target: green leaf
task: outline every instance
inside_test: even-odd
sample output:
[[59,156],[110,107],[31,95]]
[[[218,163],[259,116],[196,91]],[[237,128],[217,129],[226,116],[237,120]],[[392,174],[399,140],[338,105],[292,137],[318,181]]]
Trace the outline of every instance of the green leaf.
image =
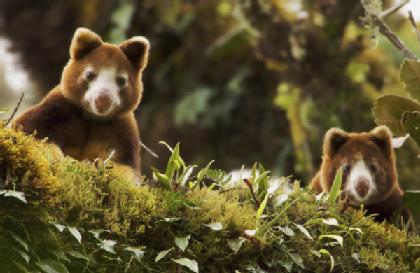
[[132,247],[130,246],[123,249],[134,254],[135,259],[140,263],[142,258],[144,257],[144,254],[145,252],[142,247]]
[[0,114],[3,114],[7,112],[7,109],[5,108],[0,108]]
[[101,240],[100,245],[99,245],[101,249],[107,252],[112,254],[116,254],[115,250],[114,249],[115,244],[116,246],[116,241],[111,240],[107,239],[103,240]]
[[329,234],[327,235],[320,235],[319,238],[320,240],[324,238],[327,238],[332,239],[338,243],[342,248],[343,246],[343,240],[342,236],[338,235]]
[[29,250],[28,244],[26,243],[24,239],[23,239],[19,236],[14,233],[10,232],[10,236],[20,245],[21,245],[27,253]]
[[332,272],[335,264],[334,258],[330,253],[328,250],[324,249],[320,249],[319,252],[319,253],[329,256],[330,260],[330,272]]
[[184,162],[180,156],[180,145],[181,144],[177,143],[168,161],[167,166],[165,173],[166,177],[171,181],[174,177],[175,172],[179,170],[180,170],[181,166],[184,166],[185,168],[185,164]]
[[159,182],[160,185],[166,189],[170,190],[171,188],[171,180],[164,174],[160,173],[156,168],[152,167],[151,166],[152,171],[153,179]]
[[287,227],[283,227],[279,226],[278,228],[286,235],[290,237],[294,236],[295,233],[294,232],[292,229],[286,226]]
[[198,265],[196,261],[186,258],[181,258],[179,259],[171,259],[175,262],[181,265],[186,267],[192,271],[198,273],[199,271]]
[[67,228],[71,235],[80,243],[81,243],[82,236],[80,232],[79,232],[77,228],[73,227],[69,227],[69,225]]
[[259,219],[263,213],[265,208],[266,208],[267,203],[269,195],[267,192],[266,194],[258,209],[256,214],[256,218]]
[[0,190],[0,195],[3,195],[5,197],[12,197],[17,199],[21,201],[26,204],[27,202],[25,197],[25,193],[23,192],[11,190]]
[[407,133],[415,140],[418,146],[420,146],[420,112],[418,111],[414,111],[412,112],[404,112],[402,116],[401,122],[402,126]]
[[336,201],[339,196],[341,192],[342,179],[342,175],[343,171],[341,166],[337,171],[337,172],[334,179],[333,184],[329,193],[328,199],[328,203],[331,207],[332,206],[336,203]]
[[420,215],[420,201],[419,203],[420,197],[420,190],[407,190],[404,195],[403,198],[404,206],[410,209],[412,214],[415,215]]
[[89,257],[79,252],[74,250],[71,250],[67,252],[67,254],[75,258],[87,261],[89,260]]
[[327,225],[334,226],[338,226],[338,221],[334,218],[324,218],[326,219],[322,219],[322,223],[326,224]]
[[56,223],[52,224],[57,228],[59,232],[63,232],[66,228],[66,226]]
[[308,230],[303,226],[298,224],[294,224],[305,236],[311,240],[313,240],[313,239]]
[[390,128],[394,135],[398,136],[402,136],[406,134],[405,130],[402,126],[401,121],[402,117],[405,112],[409,112],[420,111],[420,104],[413,100],[412,99],[394,95],[385,95],[378,98],[374,103],[372,111],[375,118],[375,122],[379,125],[385,125]]
[[418,101],[420,101],[420,62],[415,60],[409,60],[405,59],[403,63],[400,70],[400,78],[405,84],[405,89],[411,96],[412,97]]
[[157,262],[164,258],[167,254],[173,250],[173,248],[172,248],[159,252],[155,258],[155,262]]
[[212,222],[212,223],[205,225],[207,226],[213,230],[215,231],[219,231],[223,229],[223,227],[222,223],[218,222]]
[[26,263],[29,263],[30,259],[30,256],[25,252],[16,248],[12,248],[12,250],[13,250],[19,254]]
[[192,173],[192,172],[196,166],[188,166],[184,172],[182,174],[180,178],[180,184],[181,186],[185,186]]
[[230,249],[236,253],[239,251],[243,244],[243,243],[247,240],[241,237],[240,238],[234,239],[228,239],[227,242]]
[[177,247],[183,252],[187,247],[189,243],[190,235],[188,235],[184,237],[175,237],[174,241]]
[[295,253],[288,253],[289,255],[292,259],[294,263],[303,269],[305,268],[304,266],[302,257],[299,254]]
[[58,262],[51,260],[47,260],[45,261],[41,261],[36,263],[36,264],[43,272],[48,273],[69,273],[69,272],[66,267],[62,264]]

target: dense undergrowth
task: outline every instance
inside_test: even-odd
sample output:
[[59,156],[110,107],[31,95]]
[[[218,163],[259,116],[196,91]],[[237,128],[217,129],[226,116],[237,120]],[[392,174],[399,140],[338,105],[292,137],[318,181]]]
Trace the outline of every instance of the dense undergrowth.
[[179,146],[175,147],[164,171],[154,170],[154,179],[145,179],[144,186],[135,186],[130,173],[108,161],[91,163],[77,161],[64,156],[55,148],[11,129],[0,128],[0,272],[230,272],[420,272],[420,238],[392,225],[375,223],[361,212],[333,202],[336,196],[316,196],[295,182],[291,187],[286,186],[290,179],[283,178],[269,184],[269,172],[256,165],[247,186],[233,187],[228,185],[229,177],[220,170],[211,169],[211,164],[200,170],[185,163],[179,155]]

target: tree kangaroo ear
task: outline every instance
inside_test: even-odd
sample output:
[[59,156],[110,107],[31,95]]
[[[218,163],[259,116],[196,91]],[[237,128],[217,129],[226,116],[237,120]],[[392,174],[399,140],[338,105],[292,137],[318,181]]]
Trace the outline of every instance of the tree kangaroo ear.
[[120,44],[120,48],[124,53],[135,68],[140,71],[143,71],[147,64],[148,60],[148,55],[150,47],[149,41],[145,37],[141,36],[136,36],[129,39]]
[[384,126],[378,126],[369,132],[371,141],[375,143],[384,153],[387,156],[391,156],[392,150],[392,134],[388,127]]
[[324,138],[323,149],[324,156],[325,155],[331,157],[335,155],[339,149],[339,148],[345,144],[348,139],[348,134],[342,130],[338,128],[332,128],[327,131]]
[[82,58],[87,54],[96,48],[102,45],[102,41],[99,35],[86,28],[81,27],[76,30],[73,36],[70,48],[70,57],[73,59],[78,60]]

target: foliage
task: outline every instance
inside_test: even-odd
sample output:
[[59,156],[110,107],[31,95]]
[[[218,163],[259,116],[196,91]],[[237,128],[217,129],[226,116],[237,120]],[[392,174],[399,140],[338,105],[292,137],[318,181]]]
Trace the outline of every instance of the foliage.
[[[217,168],[236,169],[257,161],[268,167],[277,175],[295,174],[299,178],[309,178],[316,170],[320,161],[322,135],[333,125],[349,131],[370,130],[374,124],[369,111],[373,100],[379,95],[395,90],[398,85],[398,75],[391,55],[384,54],[382,48],[371,48],[371,33],[364,28],[360,21],[363,11],[359,1],[231,0],[172,1],[160,0],[128,1],[99,0],[87,1],[64,0],[59,2],[22,0],[18,1],[4,1],[0,10],[0,33],[11,41],[13,50],[18,53],[24,66],[41,89],[39,93],[44,94],[59,81],[61,71],[68,59],[68,45],[76,26],[90,27],[107,41],[114,42],[136,35],[143,35],[151,40],[150,62],[144,74],[144,98],[137,112],[143,141],[160,155],[167,150],[157,142],[163,139],[173,146],[182,139],[184,156],[189,161],[202,165],[214,158]],[[151,175],[149,166],[164,167],[167,163],[162,155],[158,161],[145,153],[142,162],[144,171]],[[28,25],[41,30],[34,36]],[[397,21],[393,23],[401,30],[405,28]]]
[[[289,179],[282,179],[280,183],[269,182],[270,174],[259,165],[255,165],[246,187],[241,184],[229,187],[225,173],[211,169],[211,164],[198,171],[181,159],[179,145],[171,149],[171,155],[165,171],[154,170],[156,180],[145,180],[146,185],[136,186],[132,181],[132,174],[111,162],[79,162],[63,156],[51,145],[36,141],[31,137],[10,129],[0,128],[0,186],[9,194],[0,196],[0,255],[2,259],[0,270],[6,272],[168,272],[180,271],[189,272],[332,272],[411,272],[420,269],[420,238],[392,225],[375,223],[361,211],[357,211],[334,202],[339,192],[329,197],[325,195],[315,196],[295,182],[291,188],[285,185]],[[282,202],[276,202],[280,196],[286,196]]]

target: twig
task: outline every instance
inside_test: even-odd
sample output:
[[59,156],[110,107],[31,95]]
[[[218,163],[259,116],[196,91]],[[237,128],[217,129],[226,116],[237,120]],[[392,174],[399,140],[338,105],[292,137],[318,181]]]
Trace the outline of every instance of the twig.
[[402,1],[401,3],[387,9],[381,13],[381,16],[382,18],[394,13],[401,9],[401,8],[410,2],[410,0],[404,0],[406,1]]
[[413,16],[412,11],[409,11],[409,19],[412,25],[415,32],[416,32],[417,38],[420,42],[420,32],[419,28],[418,28]]
[[157,154],[155,153],[149,148],[140,140],[139,141],[140,145],[153,157],[155,158],[159,158]]
[[108,157],[104,160],[103,164],[106,165],[107,165],[110,160],[112,160],[112,158],[113,158],[115,154],[115,150],[113,149],[110,153]]
[[251,183],[248,179],[243,179],[243,180],[248,187],[251,193],[253,199],[257,206],[258,207],[260,206],[260,202],[256,196]]
[[399,50],[400,50],[407,59],[415,60],[419,60],[417,56],[407,47],[405,45],[390,29],[381,18],[380,18],[376,15],[371,14],[373,22],[379,28],[379,32],[383,35]]
[[7,121],[5,123],[5,127],[7,127],[10,123],[14,117],[20,106],[22,102],[24,96],[24,92],[22,92],[17,104],[14,109],[11,115]]

